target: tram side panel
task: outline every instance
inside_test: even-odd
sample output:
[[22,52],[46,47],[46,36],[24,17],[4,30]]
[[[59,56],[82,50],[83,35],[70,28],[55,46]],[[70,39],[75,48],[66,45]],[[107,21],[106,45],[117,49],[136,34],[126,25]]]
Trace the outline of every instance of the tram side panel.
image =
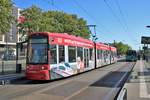
[[110,47],[111,51],[111,63],[113,63],[117,62],[117,49],[114,47]]
[[[51,70],[50,68],[50,73],[51,79],[56,79],[66,77],[73,75],[89,70],[94,69],[94,49],[92,48],[79,47],[71,46],[66,46],[68,45],[63,46],[57,45],[57,48],[53,49],[51,48],[51,61],[53,61],[53,57],[55,58],[55,64],[52,64],[53,62],[51,62],[50,66]],[[55,52],[53,51],[52,50],[56,50]]]
[[99,68],[97,67],[102,67],[102,66],[110,64],[110,57],[109,50],[109,46],[101,43],[96,43],[96,63],[97,63],[96,67]]

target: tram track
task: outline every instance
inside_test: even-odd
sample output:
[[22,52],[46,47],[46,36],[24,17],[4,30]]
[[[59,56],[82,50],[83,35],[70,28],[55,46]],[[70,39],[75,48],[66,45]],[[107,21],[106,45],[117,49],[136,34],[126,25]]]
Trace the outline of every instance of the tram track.
[[54,82],[59,80],[63,80],[63,79],[75,77],[79,75],[87,73],[91,71],[98,70],[102,71],[106,71],[113,70],[111,71],[116,70],[117,70],[118,67],[114,67],[116,68],[112,67],[114,66],[114,64],[117,66],[121,66],[126,63],[122,63],[119,62],[112,64],[99,67],[96,69],[89,70],[78,74],[76,74],[72,76],[60,79],[58,79],[50,81],[39,81],[31,80],[27,80],[25,77],[21,79],[17,80],[16,80],[9,84],[19,84],[17,85],[22,84],[40,84],[50,82]]
[[[97,81],[89,86],[88,86],[84,88],[83,88],[77,92],[75,93],[74,94],[74,95],[67,97],[67,100],[76,100],[72,98],[74,98],[79,95],[80,98],[80,94],[79,93],[87,91],[89,87],[90,89],[91,85],[93,87],[94,86],[95,87],[99,87],[104,86],[102,87],[106,86],[105,87],[109,86],[110,88],[110,86],[113,87],[104,98],[104,100],[114,100],[112,99],[116,96],[112,96],[114,97],[110,96],[115,93],[117,93],[114,95],[116,95],[119,90],[119,89],[116,88],[121,87],[122,87],[123,83],[121,82],[125,82],[125,78],[128,77],[126,75],[128,74],[124,74],[120,75],[124,77],[120,77],[122,78],[117,82],[118,81],[114,82],[116,80],[113,80],[113,77],[111,82],[109,78],[110,76],[114,76],[114,75],[119,73],[117,72],[123,72],[128,70],[126,69],[129,68],[125,66],[127,65],[120,67],[122,68],[118,68],[118,70],[114,71],[112,71],[108,73],[103,77],[101,78]],[[130,64],[133,68],[134,63],[130,63]],[[131,67],[130,69],[132,69]],[[127,73],[129,72],[125,72]],[[88,100],[90,100],[89,98]]]
[[[127,64],[126,62],[122,63],[118,62],[118,63],[111,65],[101,68],[96,69],[92,71],[90,71],[86,73],[78,75],[68,78],[61,80],[59,80],[51,82],[51,81],[49,82],[39,83],[35,81],[31,81],[26,83],[14,84],[11,86],[17,86],[15,85],[22,87],[27,87],[29,88],[22,89],[21,89],[17,91],[16,92],[1,96],[1,99],[3,96],[3,98],[8,100],[14,98],[22,97],[30,95],[34,93],[38,94],[42,94],[46,91],[56,90],[57,89],[55,88],[60,89],[56,87],[61,87],[63,88],[62,89],[62,90],[66,87],[62,87],[63,85],[64,86],[70,83],[76,82],[85,83],[83,84],[87,86],[83,86],[77,90],[73,93],[72,92],[72,96],[68,97],[64,97],[67,98],[72,98],[76,93],[76,95],[81,92],[85,90],[89,86],[99,78],[97,77],[93,77],[97,74],[93,74],[100,71],[101,73],[102,74],[98,77],[101,78],[108,74],[109,72],[116,71],[119,69],[122,69],[123,66]],[[90,78],[89,80],[85,79],[90,75],[92,77],[90,81]],[[32,85],[29,87],[28,86],[28,85]]]

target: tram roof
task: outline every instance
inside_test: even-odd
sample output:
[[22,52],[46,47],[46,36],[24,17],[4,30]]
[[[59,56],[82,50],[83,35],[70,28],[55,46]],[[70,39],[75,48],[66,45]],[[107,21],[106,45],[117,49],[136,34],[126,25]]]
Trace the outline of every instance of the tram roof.
[[39,34],[42,35],[40,34],[46,35],[53,39],[53,43],[56,44],[54,43],[60,44],[75,45],[77,45],[89,47],[93,47],[94,45],[93,41],[79,37],[80,36],[76,36],[70,35],[66,33],[58,33],[44,32],[38,32],[34,33],[29,34],[31,35],[35,34]]
[[96,48],[102,50],[110,50],[110,46],[100,43],[96,43]]
[[85,39],[78,36],[71,35],[67,33],[50,33],[49,36],[54,37],[59,37],[66,38],[79,41],[89,43],[93,43],[91,40]]
[[96,43],[96,48],[102,50],[109,50],[114,52],[118,51],[117,50],[115,47],[111,46],[101,43]]
[[113,46],[110,47],[111,51],[116,52],[117,51],[116,47],[111,47]]
[[[60,44],[75,45],[89,47],[94,47],[94,45],[93,41],[79,37],[79,36],[70,35],[67,33],[59,33],[45,32],[34,32],[36,33],[32,33],[29,35],[38,34],[42,35],[40,34],[45,35],[46,35],[54,39],[53,43],[51,44]],[[102,43],[96,43],[96,48],[102,50],[107,50],[116,51],[116,48]]]

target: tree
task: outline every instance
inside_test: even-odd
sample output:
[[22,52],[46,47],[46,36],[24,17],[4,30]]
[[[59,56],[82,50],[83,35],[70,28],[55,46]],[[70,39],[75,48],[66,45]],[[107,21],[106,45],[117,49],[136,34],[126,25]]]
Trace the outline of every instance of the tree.
[[12,4],[11,0],[0,0],[0,34],[4,34],[10,31],[11,23],[13,22],[12,11]]
[[114,43],[112,43],[113,46],[117,48],[117,53],[120,55],[126,54],[127,51],[133,49],[127,44],[125,44],[121,42],[115,42],[114,40]]
[[35,6],[31,6],[33,7],[26,9],[21,12],[21,14],[25,19],[26,20],[22,23],[18,23],[22,25],[19,25],[24,28],[27,32],[34,32],[39,31],[40,19],[41,21],[42,15],[42,10],[39,8]]
[[35,6],[33,6],[31,7],[26,9],[21,12],[22,16],[26,17],[25,18],[25,22],[21,23],[18,24],[21,30],[26,30],[24,31],[20,31],[21,33],[26,34],[32,32],[41,32],[45,31],[52,32],[63,33],[67,33],[73,35],[80,36],[88,39],[90,36],[90,32],[89,28],[82,26],[88,26],[85,24],[87,24],[85,20],[82,18],[78,18],[77,15],[64,13],[65,12],[55,11],[43,11],[39,8]]

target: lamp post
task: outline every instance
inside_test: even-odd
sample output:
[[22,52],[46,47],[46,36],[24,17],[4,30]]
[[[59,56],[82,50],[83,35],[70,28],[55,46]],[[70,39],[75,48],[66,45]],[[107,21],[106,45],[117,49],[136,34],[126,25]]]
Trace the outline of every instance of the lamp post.
[[150,25],[145,26],[148,28],[150,28]]
[[[150,44],[150,37],[148,37],[142,36],[142,44],[144,44],[143,48],[144,52],[144,55],[147,62],[149,61],[149,58],[150,56],[145,53],[148,53],[149,52],[148,48],[148,44]],[[150,25],[147,25],[146,28],[150,28]]]
[[[148,28],[150,28],[150,25],[145,26]],[[148,47],[148,42],[147,44],[147,49]],[[144,46],[146,45],[145,43]],[[148,38],[149,38],[149,37],[148,36]]]

